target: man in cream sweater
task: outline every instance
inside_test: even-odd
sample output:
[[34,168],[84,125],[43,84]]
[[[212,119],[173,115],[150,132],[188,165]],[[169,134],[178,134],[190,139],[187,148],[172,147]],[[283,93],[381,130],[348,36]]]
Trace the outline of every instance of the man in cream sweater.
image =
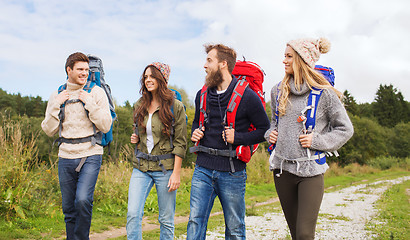
[[[44,119],[41,126],[45,133],[50,137],[60,131],[60,139],[64,139],[59,146],[58,158],[59,156],[58,171],[59,179],[62,196],[62,207],[65,217],[67,240],[72,239],[89,239],[89,233],[91,221],[94,191],[102,160],[103,151],[103,147],[95,143],[94,134],[94,126],[97,132],[109,132],[112,121],[107,96],[103,89],[97,86],[93,87],[90,93],[83,90],[84,85],[86,84],[89,72],[89,58],[81,52],[77,52],[70,55],[67,59],[65,68],[68,77],[66,89],[59,93],[56,90],[50,97],[47,107]],[[64,120],[60,122],[60,106],[65,103]]]

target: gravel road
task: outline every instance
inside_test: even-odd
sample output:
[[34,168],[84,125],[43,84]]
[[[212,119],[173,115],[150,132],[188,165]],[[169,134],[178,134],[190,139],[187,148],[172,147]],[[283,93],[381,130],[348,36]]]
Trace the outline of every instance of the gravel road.
[[[343,239],[356,240],[374,239],[372,232],[365,228],[367,223],[378,224],[384,224],[375,221],[377,210],[373,205],[387,189],[394,185],[410,179],[410,175],[392,180],[383,180],[371,183],[365,183],[353,186],[336,191],[324,194],[316,230],[316,235],[315,239],[338,240]],[[262,216],[250,216],[245,218],[247,239],[252,240],[290,239],[287,223],[280,208],[276,211],[267,213]],[[124,228],[116,229],[102,233],[90,235],[90,240],[100,240],[118,237],[126,235],[125,226]],[[219,228],[207,233],[207,240],[220,240],[224,239],[224,225]],[[159,226],[144,226],[142,230],[152,230]],[[187,218],[176,219],[177,223],[187,222]],[[186,239],[186,235],[181,235],[178,240]]]
[[[376,223],[374,218],[377,214],[377,209],[374,208],[374,203],[380,198],[381,194],[393,185],[410,179],[410,175],[399,179],[378,181],[373,183],[356,185],[333,192],[325,193],[321,207],[318,223],[316,229],[316,235],[315,239],[350,239],[358,239],[362,240],[367,239],[372,239],[375,237],[366,227],[367,222]],[[252,240],[261,240],[286,239],[289,233],[285,219],[281,211],[277,213],[267,213],[263,216],[254,216],[246,217],[247,239]],[[222,227],[207,233],[207,240],[215,240],[224,239],[224,227]],[[186,237],[182,236],[178,239],[183,239]]]

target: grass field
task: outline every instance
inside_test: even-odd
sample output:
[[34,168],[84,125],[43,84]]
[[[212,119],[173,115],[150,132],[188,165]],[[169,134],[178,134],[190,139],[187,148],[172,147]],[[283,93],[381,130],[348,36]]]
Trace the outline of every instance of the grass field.
[[[13,124],[5,123],[0,129],[0,235],[0,239],[63,239],[65,230],[64,218],[61,209],[61,196],[58,182],[57,163],[52,161],[46,164],[36,162],[36,146],[35,141],[25,141],[19,124]],[[127,160],[133,152],[124,147],[121,159],[115,162],[104,162],[99,175],[94,198],[93,219],[91,232],[102,232],[112,228],[124,227],[126,222],[128,186],[131,173],[131,167]],[[335,164],[331,165],[325,176],[325,183],[326,191],[331,191],[365,181],[374,181],[378,179],[390,179],[409,175],[409,157],[397,165],[387,170],[355,164],[342,167]],[[248,176],[246,194],[246,204],[251,207],[247,210],[247,215],[254,215],[269,206],[255,207],[260,203],[276,197],[272,174],[269,170],[267,152],[261,149],[253,157],[247,168]],[[378,205],[383,212],[380,216],[381,221],[386,222],[388,227],[377,230],[380,235],[396,238],[402,235],[402,226],[409,226],[407,182],[403,186],[389,190]],[[181,177],[181,185],[178,190],[176,212],[176,216],[189,216],[189,204],[190,181],[193,169],[183,169]],[[145,207],[145,215],[148,222],[157,223],[158,209],[154,187],[147,199]],[[223,216],[217,216],[210,219],[209,230],[224,223]],[[158,239],[158,230],[143,233],[147,239]],[[186,230],[186,223],[177,225],[176,234],[183,234]],[[221,211],[220,201],[216,201],[212,212]]]

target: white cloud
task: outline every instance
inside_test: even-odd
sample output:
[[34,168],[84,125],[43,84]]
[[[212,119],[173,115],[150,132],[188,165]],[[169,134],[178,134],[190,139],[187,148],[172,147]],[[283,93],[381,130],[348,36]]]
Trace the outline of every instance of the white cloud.
[[119,104],[127,100],[136,101],[139,88],[139,78],[145,65],[153,61],[162,61],[171,64],[171,82],[185,89],[192,98],[203,83],[204,75],[203,67],[205,55],[202,45],[207,42],[221,42],[236,48],[239,59],[243,55],[249,60],[254,61],[263,67],[267,75],[264,85],[265,92],[269,93],[271,87],[283,77],[282,57],[286,42],[298,37],[328,37],[332,43],[332,50],[321,58],[319,63],[333,67],[336,72],[336,87],[342,91],[348,89],[359,102],[372,102],[379,84],[392,84],[399,89],[408,101],[410,94],[409,86],[410,46],[404,42],[410,36],[410,2],[403,0],[383,1],[365,0],[361,1],[347,0],[315,0],[311,1],[295,0],[285,1],[273,0],[241,0],[179,1],[175,0],[141,1],[128,0],[110,1],[52,1],[51,0],[16,1],[0,1],[0,87],[7,91],[27,95],[40,95],[45,99],[65,79],[64,66],[66,57],[75,50],[98,55],[104,60],[108,81]]

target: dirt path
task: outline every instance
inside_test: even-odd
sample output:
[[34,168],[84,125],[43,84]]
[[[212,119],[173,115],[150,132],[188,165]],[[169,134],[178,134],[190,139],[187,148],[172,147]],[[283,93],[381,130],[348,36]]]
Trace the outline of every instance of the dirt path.
[[[110,230],[100,233],[95,233],[90,235],[90,240],[102,240],[124,236],[126,236],[126,227],[121,227],[123,228],[119,228]],[[142,229],[142,231],[150,231],[159,228],[158,224],[149,224],[147,218],[144,217]],[[187,222],[188,221],[188,217],[175,217],[175,225],[181,223]]]
[[[356,240],[374,239],[373,233],[366,228],[366,224],[384,224],[378,222],[375,218],[377,211],[373,206],[383,193],[393,185],[401,183],[406,180],[410,180],[410,175],[392,180],[385,180],[367,184],[362,184],[346,188],[333,192],[324,194],[317,226],[315,239],[321,240],[322,239],[330,240],[343,239]],[[267,213],[263,216],[257,216],[245,217],[247,232],[246,230],[247,239],[254,240],[288,239],[289,233],[285,219],[281,211],[279,212]],[[207,240],[215,240],[224,239],[224,229],[221,227],[211,232],[207,232]],[[182,235],[179,239],[186,239]]]
[[[110,230],[100,233],[95,233],[90,235],[90,240],[102,240],[124,236],[126,236],[126,227],[121,227],[123,228],[119,228]],[[160,228],[158,224],[149,224],[145,217],[144,217],[142,231],[148,231],[156,229]],[[278,198],[274,198],[270,200],[265,202],[255,204],[255,207],[267,205],[276,202],[280,200]],[[182,223],[187,223],[188,221],[188,216],[184,217],[175,217],[175,225]],[[224,213],[222,212],[215,212],[210,215],[210,217],[220,215]]]
[[[316,239],[371,239],[374,237],[370,231],[366,230],[366,224],[374,220],[377,210],[372,206],[380,197],[382,193],[394,184],[397,184],[410,179],[410,175],[399,179],[378,181],[370,184],[362,184],[353,186],[329,193],[325,193],[321,207],[319,218],[316,231]],[[285,239],[289,234],[286,222],[282,212],[278,211],[279,212],[267,213],[263,216],[254,216],[246,217],[247,239],[253,240],[276,239]],[[101,233],[91,234],[90,240],[101,240],[119,237],[126,235],[126,229],[124,228],[114,229]],[[224,239],[224,225],[215,230],[207,232],[207,240]],[[143,231],[153,230],[160,227],[156,224],[143,224]],[[175,224],[184,223],[188,221],[188,217],[176,217]],[[277,198],[261,203],[255,206],[261,206],[277,202]],[[212,216],[221,215],[223,212],[217,212],[210,215]],[[187,237],[183,235],[177,239],[184,239]]]

